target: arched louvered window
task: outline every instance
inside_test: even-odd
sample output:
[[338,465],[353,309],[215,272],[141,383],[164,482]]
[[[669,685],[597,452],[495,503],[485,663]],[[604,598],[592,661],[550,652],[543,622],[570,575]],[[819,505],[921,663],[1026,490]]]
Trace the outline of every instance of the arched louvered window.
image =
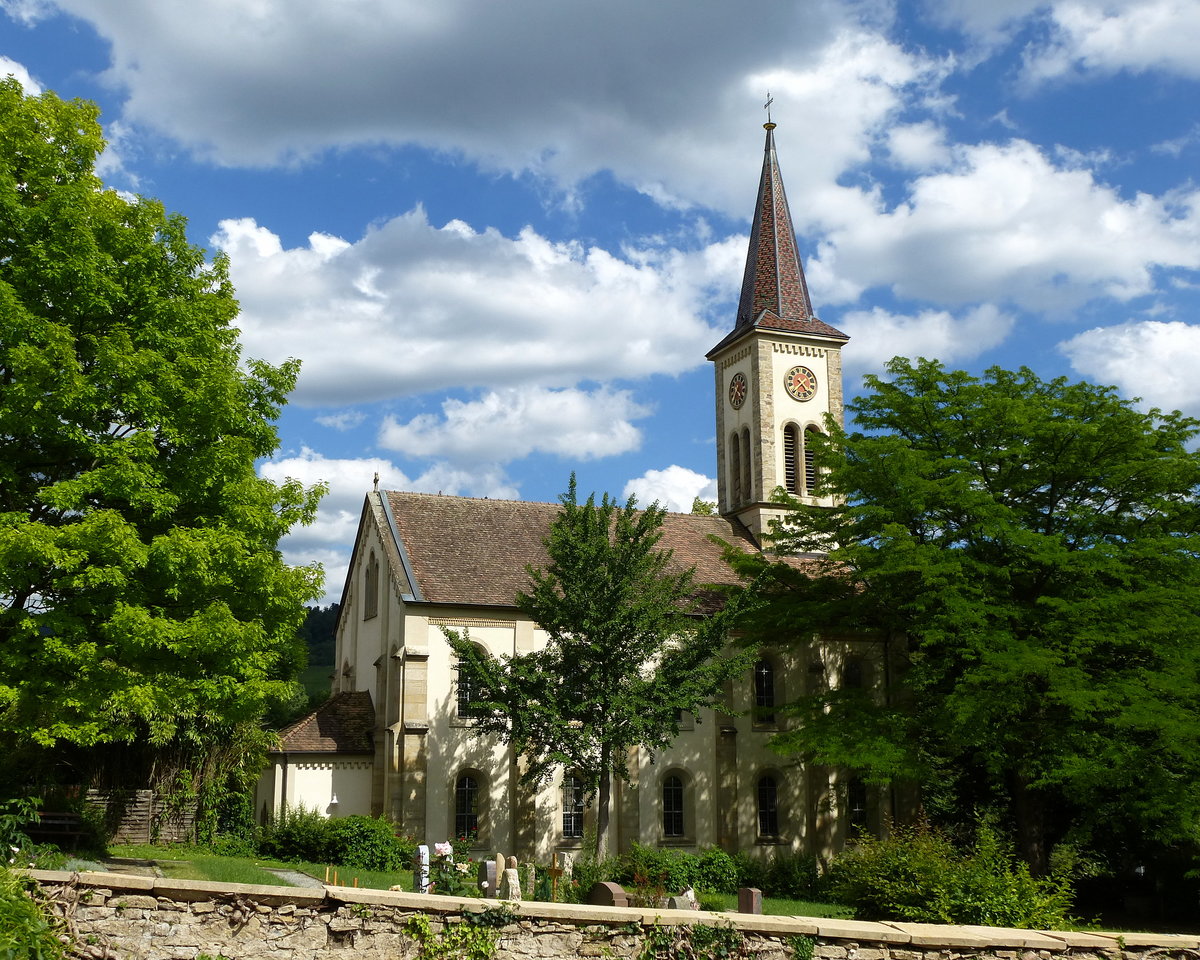
[[770,838],[779,837],[778,788],[776,778],[771,775],[765,775],[759,778],[757,790],[758,831],[759,837]]
[[752,476],[752,463],[750,433],[749,428],[743,428],[742,437],[742,445],[743,489],[746,502],[754,500],[755,494]]
[[729,476],[731,480],[731,501],[733,506],[739,505],[742,501],[741,456],[741,446],[739,437],[735,432],[730,439],[729,456]]
[[804,475],[805,489],[809,496],[813,495],[817,482],[817,471],[815,463],[815,451],[810,439],[821,432],[814,426],[810,426],[805,429],[804,458]]
[[798,495],[802,493],[799,461],[800,447],[799,430],[795,424],[786,424],[783,433],[784,462],[785,472],[785,487],[790,494]]

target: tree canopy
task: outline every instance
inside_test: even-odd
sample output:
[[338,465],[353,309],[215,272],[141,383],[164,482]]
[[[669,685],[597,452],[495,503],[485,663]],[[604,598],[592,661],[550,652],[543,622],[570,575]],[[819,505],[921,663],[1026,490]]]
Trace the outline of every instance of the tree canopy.
[[1034,867],[1044,866],[1049,845],[1063,837],[1112,852],[1200,839],[1200,509],[1200,458],[1193,445],[1200,423],[1177,413],[1143,412],[1108,387],[1039,378],[1029,370],[990,369],[983,378],[897,357],[884,377],[867,376],[867,392],[848,406],[858,428],[850,433],[833,424],[816,454],[822,488],[839,505],[826,509],[791,501],[787,522],[778,528],[781,549],[823,552],[816,575],[766,558],[734,558],[765,602],[747,625],[751,638],[803,623],[848,636],[870,637],[887,647],[893,671],[886,699],[834,688],[792,705],[804,720],[784,745],[820,762],[852,768],[877,781],[917,781],[931,813],[968,820],[975,810],[997,806],[1015,828],[1022,851]]
[[726,652],[726,613],[698,616],[694,571],[674,563],[671,552],[659,548],[665,511],[656,504],[640,511],[632,497],[621,507],[606,495],[579,503],[574,475],[547,539],[550,563],[545,569],[530,569],[531,589],[517,597],[519,608],[547,633],[547,645],[531,653],[494,658],[470,641],[469,636],[448,633],[462,671],[469,671],[477,697],[479,731],[499,732],[528,762],[526,778],[537,781],[561,766],[582,777],[588,794],[597,799],[597,852],[604,855],[612,777],[627,778],[627,751],[635,746],[660,751],[678,736],[680,711],[694,711],[715,701],[726,678],[745,668],[741,658]]
[[0,83],[0,731],[8,744],[89,748],[108,743],[222,743],[239,724],[255,724],[269,700],[288,694],[304,602],[317,595],[321,571],[284,565],[277,543],[293,524],[311,521],[319,493],[291,481],[278,486],[255,475],[255,461],[276,449],[275,420],[297,375],[296,362],[277,367],[241,358],[234,322],[238,309],[222,255],[211,260],[186,240],[184,219],[152,200],[126,197],[104,187],[93,171],[103,144],[94,104],[25,94],[11,77]]

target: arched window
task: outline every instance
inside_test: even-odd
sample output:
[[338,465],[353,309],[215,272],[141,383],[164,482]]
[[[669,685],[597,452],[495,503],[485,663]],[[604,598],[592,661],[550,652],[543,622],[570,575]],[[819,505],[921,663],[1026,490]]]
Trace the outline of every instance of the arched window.
[[742,439],[742,465],[743,479],[742,484],[746,502],[753,501],[755,495],[752,477],[752,464],[750,432],[748,428],[743,428]]
[[775,673],[773,664],[769,660],[761,659],[755,664],[754,671],[754,720],[758,723],[773,723],[775,719],[774,709],[776,705],[775,684]]
[[[472,701],[477,700],[481,693],[481,685],[469,663],[459,660],[456,671],[456,708],[457,716],[461,718],[475,718],[483,715],[486,711],[472,706]],[[484,649],[476,644],[478,650]]]
[[673,774],[666,777],[663,782],[662,793],[663,833],[665,837],[685,837],[684,794],[684,787],[682,778]]
[[861,689],[865,687],[865,671],[862,657],[848,656],[845,660],[843,665],[841,686],[845,689]]
[[378,616],[379,579],[379,564],[373,549],[369,555],[364,574],[364,607],[363,620]]
[[759,778],[757,790],[758,831],[759,837],[770,838],[779,837],[778,789],[775,777],[771,775],[765,775]]
[[562,786],[562,792],[563,838],[582,838],[584,834],[584,784],[582,779],[575,774],[569,773],[564,776]]
[[741,447],[738,435],[734,433],[730,439],[729,462],[729,475],[731,479],[731,501],[734,506],[739,505],[742,500],[741,463]]
[[479,782],[472,774],[462,774],[456,780],[454,793],[455,811],[455,837],[477,837],[479,832]]
[[785,487],[790,494],[799,495],[803,492],[800,485],[799,452],[800,448],[799,431],[795,424],[788,424],[784,426],[783,437],[785,477]]
[[804,475],[805,489],[809,496],[813,495],[817,482],[817,471],[815,463],[815,451],[812,441],[813,436],[820,435],[820,431],[814,426],[810,426],[805,429],[804,440]]
[[868,794],[866,784],[860,779],[856,777],[850,780],[847,785],[847,835],[851,836],[866,831],[868,827],[869,815]]

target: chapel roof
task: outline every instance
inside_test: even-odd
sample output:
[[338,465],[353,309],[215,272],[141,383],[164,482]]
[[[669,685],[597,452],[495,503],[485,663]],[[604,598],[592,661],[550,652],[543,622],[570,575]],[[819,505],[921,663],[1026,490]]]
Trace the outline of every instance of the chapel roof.
[[[482,499],[390,491],[385,494],[391,519],[419,599],[431,603],[514,606],[517,593],[530,587],[526,567],[541,568],[550,562],[544,541],[561,507],[556,503]],[[722,557],[722,547],[709,538],[714,536],[749,553],[759,549],[746,528],[736,519],[680,513],[665,514],[659,548],[672,550],[676,569],[695,565],[695,584],[736,584],[738,580]]]
[[760,184],[752,222],[750,239],[735,327],[710,353],[709,357],[754,329],[770,329],[845,341],[848,336],[818,319],[813,311],[797,245],[795,232],[777,158],[773,134],[776,124],[768,122]]
[[370,693],[366,691],[349,691],[334,695],[315,710],[280,731],[280,751],[300,753],[374,753],[372,733],[375,725],[374,710]]

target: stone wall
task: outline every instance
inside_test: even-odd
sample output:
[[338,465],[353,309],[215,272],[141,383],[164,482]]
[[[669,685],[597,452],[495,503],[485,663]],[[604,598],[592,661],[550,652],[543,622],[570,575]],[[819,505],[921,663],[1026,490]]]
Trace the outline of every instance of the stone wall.
[[749,955],[757,960],[797,960],[794,937],[809,937],[815,960],[1134,960],[1196,960],[1200,955],[1200,936],[1043,932],[896,923],[882,923],[522,902],[514,903],[327,886],[313,889],[170,880],[101,873],[72,874],[58,871],[29,871],[74,934],[82,956],[118,960],[194,960],[201,955],[239,960],[415,960],[420,956],[419,928],[422,916],[435,938],[471,913],[499,923],[496,960],[539,958],[636,957],[649,928],[699,924],[734,928],[743,936]]

